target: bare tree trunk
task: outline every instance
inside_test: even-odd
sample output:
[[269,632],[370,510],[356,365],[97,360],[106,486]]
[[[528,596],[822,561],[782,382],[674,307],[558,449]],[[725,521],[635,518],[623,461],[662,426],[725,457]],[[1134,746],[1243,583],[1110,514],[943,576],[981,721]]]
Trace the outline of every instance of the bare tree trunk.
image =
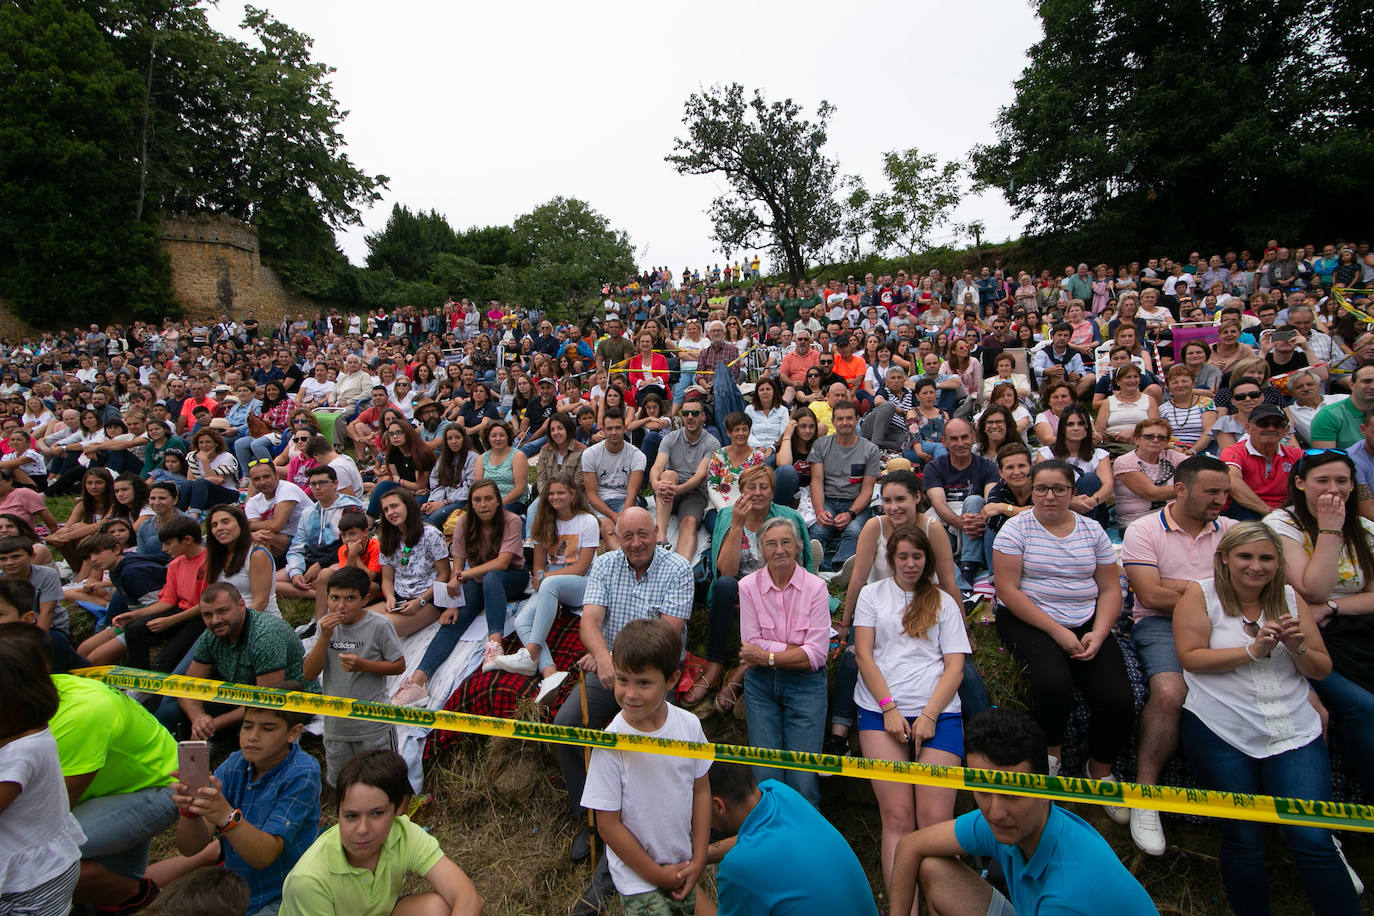
[[145,95],[143,105],[139,163],[139,184],[135,212],[135,223],[141,223],[146,193],[148,166],[148,138],[150,127],[150,114],[153,73],[156,49],[156,35],[151,40],[145,87]]

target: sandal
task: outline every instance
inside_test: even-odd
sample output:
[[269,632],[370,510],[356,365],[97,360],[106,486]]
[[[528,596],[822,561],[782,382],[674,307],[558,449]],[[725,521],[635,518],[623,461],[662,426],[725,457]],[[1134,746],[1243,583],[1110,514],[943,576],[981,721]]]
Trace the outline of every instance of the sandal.
[[725,683],[716,696],[714,704],[718,712],[727,715],[732,713],[742,693],[742,683],[732,680]]
[[696,680],[681,698],[682,705],[688,709],[702,703],[715,685],[710,678],[703,676]]

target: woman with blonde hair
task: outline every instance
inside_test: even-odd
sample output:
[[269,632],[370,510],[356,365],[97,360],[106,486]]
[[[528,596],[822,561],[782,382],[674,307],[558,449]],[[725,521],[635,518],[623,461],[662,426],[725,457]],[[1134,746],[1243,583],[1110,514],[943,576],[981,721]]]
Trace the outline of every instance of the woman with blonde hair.
[[[1217,545],[1213,577],[1190,584],[1176,605],[1173,616],[1175,642],[1187,689],[1180,734],[1195,774],[1202,786],[1224,792],[1272,794],[1321,801],[1331,798],[1331,771],[1320,719],[1308,700],[1310,679],[1323,680],[1333,668],[1309,605],[1285,581],[1281,538],[1260,522],[1234,524]],[[1313,912],[1321,914],[1359,914],[1362,906],[1328,830],[1290,825],[1279,828],[1293,858]],[[1219,826],[1221,836],[1220,871],[1231,907],[1236,914],[1268,913],[1270,908],[1265,825],[1224,819]]]

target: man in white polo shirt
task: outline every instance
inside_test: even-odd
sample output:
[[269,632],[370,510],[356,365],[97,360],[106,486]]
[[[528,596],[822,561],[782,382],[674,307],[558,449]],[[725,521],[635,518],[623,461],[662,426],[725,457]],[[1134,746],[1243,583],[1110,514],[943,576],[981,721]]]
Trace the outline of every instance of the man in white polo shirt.
[[[1172,615],[1176,603],[1191,582],[1213,576],[1216,545],[1235,520],[1219,516],[1231,492],[1228,467],[1216,458],[1200,454],[1181,462],[1174,474],[1175,501],[1132,522],[1126,530],[1122,552],[1123,565],[1135,596],[1133,640],[1148,678],[1149,698],[1140,717],[1136,782],[1156,785],[1162,768],[1177,750],[1182,705],[1187,693],[1173,638]],[[1161,855],[1166,847],[1158,812],[1131,808],[1130,826],[1134,843],[1147,854]]]

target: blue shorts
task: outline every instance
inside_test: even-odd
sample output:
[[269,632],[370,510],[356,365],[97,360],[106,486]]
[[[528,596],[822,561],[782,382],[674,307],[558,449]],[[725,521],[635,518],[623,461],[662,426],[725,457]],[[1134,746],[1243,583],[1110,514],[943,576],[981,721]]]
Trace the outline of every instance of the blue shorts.
[[1162,616],[1153,615],[1143,617],[1135,622],[1131,634],[1131,639],[1141,659],[1147,678],[1163,672],[1182,673],[1181,663],[1178,659],[1171,618]]
[[[963,759],[963,732],[962,717],[960,713],[945,712],[938,717],[934,735],[924,742],[923,746],[947,752]],[[860,731],[884,731],[883,714],[860,707],[858,707],[857,726]],[[914,723],[917,717],[906,717],[909,724]]]

